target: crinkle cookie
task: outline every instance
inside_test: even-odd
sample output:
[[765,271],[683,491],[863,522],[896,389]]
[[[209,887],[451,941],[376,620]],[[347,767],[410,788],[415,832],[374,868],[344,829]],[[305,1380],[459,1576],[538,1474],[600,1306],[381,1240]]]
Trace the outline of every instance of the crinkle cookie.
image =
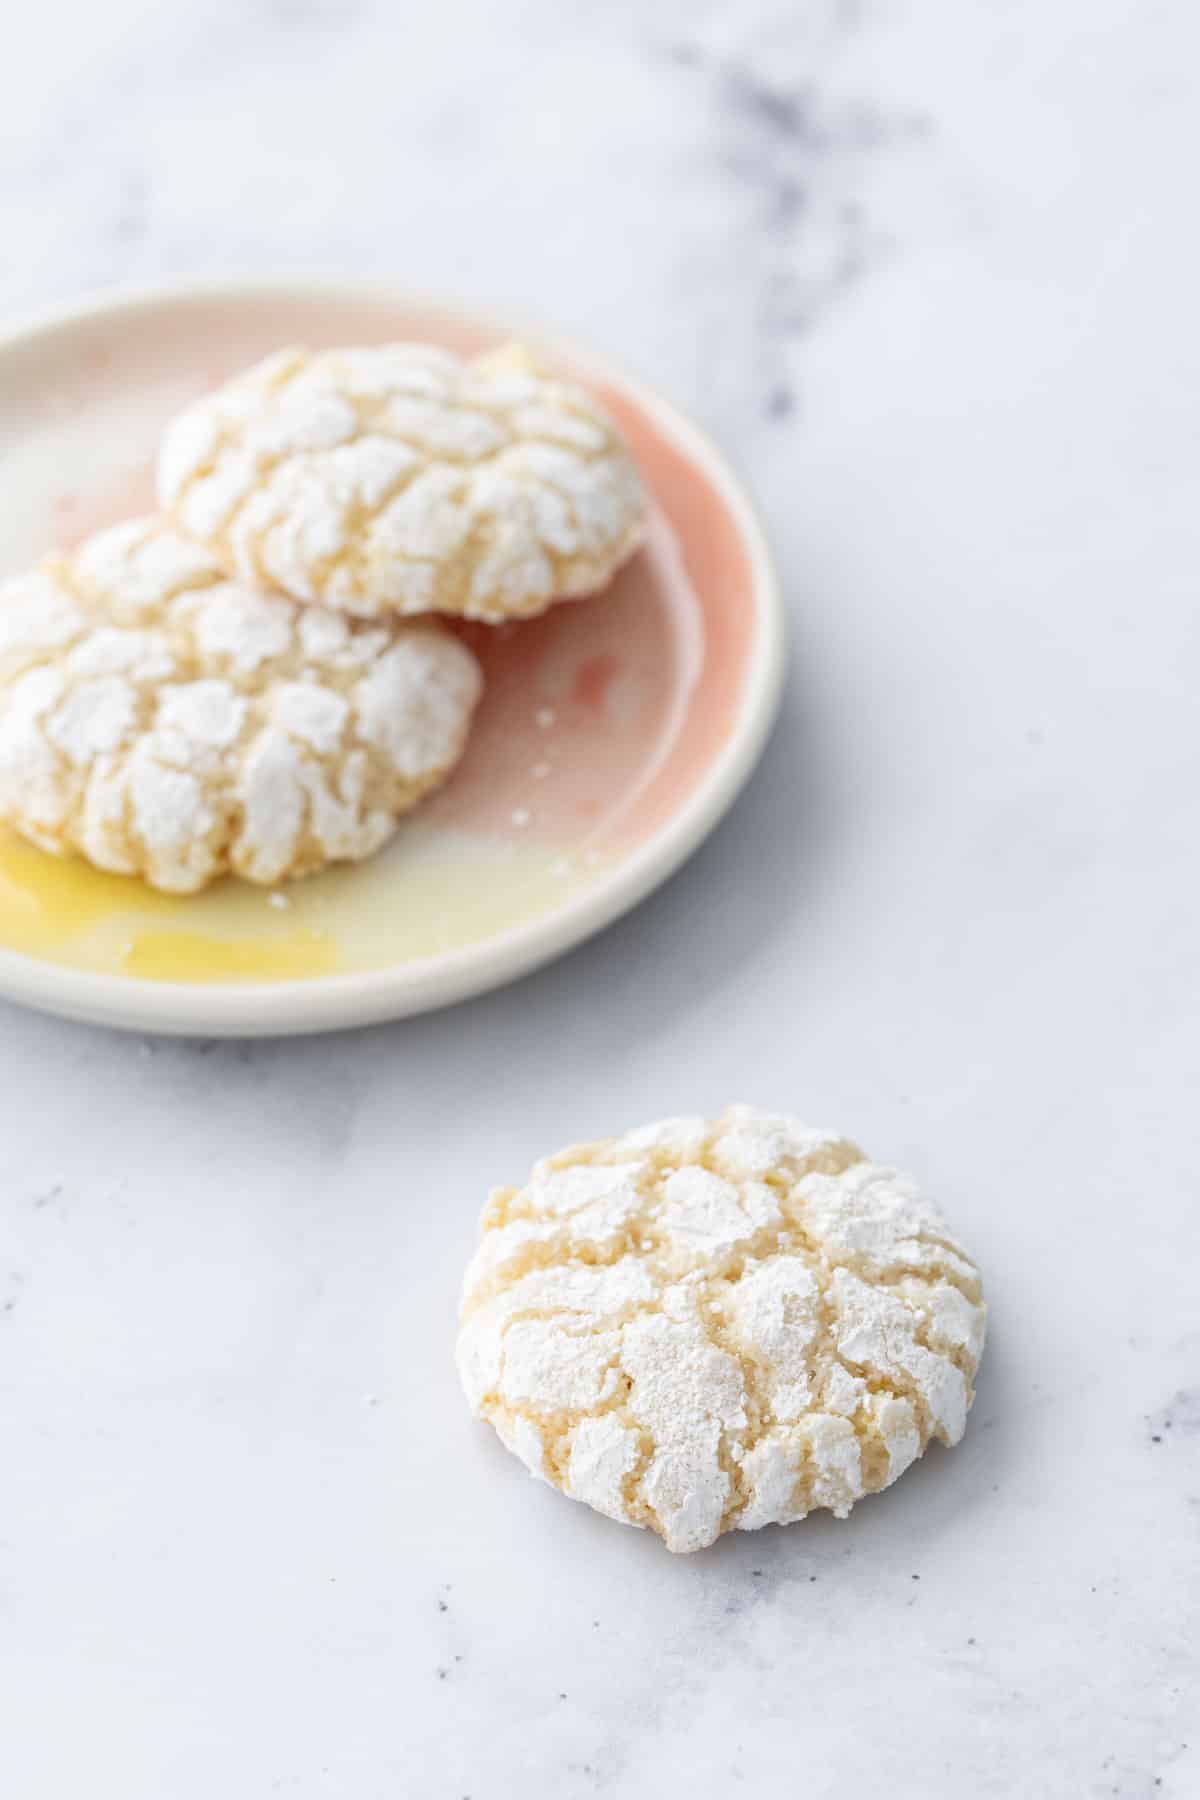
[[230,573],[251,582],[278,586],[293,596],[368,617],[436,611],[492,621],[537,614],[556,599],[586,595],[604,586],[641,539],[644,503],[636,467],[612,423],[583,389],[544,370],[527,352],[515,346],[466,361],[433,346],[398,344],[382,347],[323,351],[283,350],[189,407],[167,430],[159,462],[159,498],[183,531],[208,547]]
[[230,868],[256,882],[273,883],[337,860],[366,858],[390,836],[398,817],[447,776],[463,747],[482,681],[473,655],[436,622],[366,627],[332,613],[231,583],[203,550],[183,540],[160,520],[144,519],[102,532],[70,557],[54,557],[0,589],[0,816],[42,848],[62,855],[74,849],[102,869],[142,875],[154,886],[177,893],[195,890]]
[[908,1178],[870,1162],[849,1141],[794,1120],[735,1105],[714,1122],[681,1117],[563,1152],[537,1165],[525,1187],[495,1190],[483,1214],[483,1238],[466,1274],[457,1361],[470,1404],[533,1473],[613,1519],[656,1530],[672,1551],[694,1551],[729,1530],[792,1522],[821,1507],[843,1518],[860,1497],[888,1486],[936,1439],[953,1446],[963,1434],[986,1325],[978,1271]]

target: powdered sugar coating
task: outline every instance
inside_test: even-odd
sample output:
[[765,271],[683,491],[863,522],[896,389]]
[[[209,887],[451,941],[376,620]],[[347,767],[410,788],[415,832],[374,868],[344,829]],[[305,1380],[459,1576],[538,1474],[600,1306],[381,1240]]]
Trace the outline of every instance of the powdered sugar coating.
[[187,535],[205,544],[233,576],[361,616],[442,612],[491,621],[537,614],[556,599],[582,596],[602,588],[640,540],[645,505],[636,468],[614,426],[583,388],[552,374],[515,345],[465,362],[441,349],[412,343],[325,352],[285,349],[188,408],[166,432],[159,461],[159,499]]
[[909,1179],[870,1162],[845,1138],[737,1105],[713,1122],[683,1117],[566,1151],[536,1166],[526,1186],[496,1190],[484,1211],[482,1238],[465,1278],[457,1361],[469,1402],[532,1472],[613,1519],[653,1528],[673,1551],[699,1550],[726,1530],[792,1522],[821,1507],[843,1518],[857,1500],[892,1483],[934,1438],[950,1446],[962,1437],[987,1319],[977,1270]]
[[391,835],[398,817],[447,776],[462,751],[482,680],[472,654],[436,622],[368,626],[230,582],[210,557],[159,520],[145,518],[99,533],[71,557],[56,557],[0,588],[0,816],[41,847],[60,855],[76,850],[101,869],[144,876],[154,887],[193,892],[229,869],[265,884],[371,854]]

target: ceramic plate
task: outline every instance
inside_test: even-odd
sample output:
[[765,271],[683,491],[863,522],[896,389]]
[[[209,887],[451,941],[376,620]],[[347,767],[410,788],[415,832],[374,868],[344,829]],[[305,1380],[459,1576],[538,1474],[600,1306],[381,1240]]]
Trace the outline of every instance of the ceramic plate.
[[513,336],[535,341],[599,393],[629,437],[653,498],[648,542],[603,595],[557,606],[532,623],[462,629],[483,663],[487,687],[465,758],[447,787],[409,819],[377,858],[289,885],[286,906],[232,878],[195,897],[159,896],[139,882],[47,856],[0,828],[0,994],[65,1015],[139,1030],[234,1035],[304,1032],[404,1016],[495,987],[565,951],[616,918],[666,878],[712,829],[752,770],[776,709],[782,664],[781,605],[761,533],[738,482],[706,437],[655,394],[571,345],[379,288],[285,283],[181,289],[102,302],[26,325],[0,342],[0,574],[15,573],[46,550],[153,505],[152,460],[162,425],[182,403],[280,344],[332,345],[417,338],[467,353]]

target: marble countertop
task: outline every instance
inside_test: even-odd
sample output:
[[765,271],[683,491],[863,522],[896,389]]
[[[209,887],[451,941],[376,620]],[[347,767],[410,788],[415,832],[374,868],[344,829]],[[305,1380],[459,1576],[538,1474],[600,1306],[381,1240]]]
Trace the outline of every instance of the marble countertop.
[[[162,1800],[746,1794],[1157,1798],[1199,1794],[1200,1402],[1197,851],[1200,274],[1193,215],[1200,128],[1200,17],[1187,0],[846,4],[801,0],[389,4],[387,0],[41,1],[0,61],[0,320],[114,282],[291,268],[381,275],[545,318],[650,376],[718,435],[759,495],[794,613],[793,667],[782,718],[759,775],[714,839],[664,891],[588,947],[504,993],[393,1029],[297,1043],[148,1042],[0,1011],[0,1686],[5,1794]],[[466,1415],[450,1357],[457,1283],[485,1190],[556,1144],[737,1097],[838,1125],[919,1176],[954,1218],[988,1274],[993,1334],[967,1439],[840,1524],[824,1517],[680,1559],[535,1485]]]

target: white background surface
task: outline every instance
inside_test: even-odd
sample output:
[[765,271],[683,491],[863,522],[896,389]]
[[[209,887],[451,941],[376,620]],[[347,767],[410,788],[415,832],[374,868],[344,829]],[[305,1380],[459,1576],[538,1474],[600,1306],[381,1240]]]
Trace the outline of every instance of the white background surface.
[[[0,1614],[3,1791],[15,1800],[513,1795],[1194,1796],[1200,1789],[1195,1647],[1200,1434],[1196,1078],[1200,271],[1193,190],[1200,147],[1200,19],[1186,0],[861,5],[438,0],[438,5],[39,3],[0,62],[0,304],[7,315],[111,281],[274,268],[372,272],[539,314],[650,376],[719,435],[762,500],[795,616],[794,676],[762,773],[714,840],[662,894],[583,951],[507,992],[432,1018],[336,1040],[236,1046],[137,1042],[8,1011],[1,1013]],[[485,1189],[559,1143],[737,1096],[840,1126],[928,1183],[986,1269],[994,1330],[967,1439],[840,1524],[821,1518],[679,1559],[536,1486],[465,1413],[450,1360],[456,1288]]]

